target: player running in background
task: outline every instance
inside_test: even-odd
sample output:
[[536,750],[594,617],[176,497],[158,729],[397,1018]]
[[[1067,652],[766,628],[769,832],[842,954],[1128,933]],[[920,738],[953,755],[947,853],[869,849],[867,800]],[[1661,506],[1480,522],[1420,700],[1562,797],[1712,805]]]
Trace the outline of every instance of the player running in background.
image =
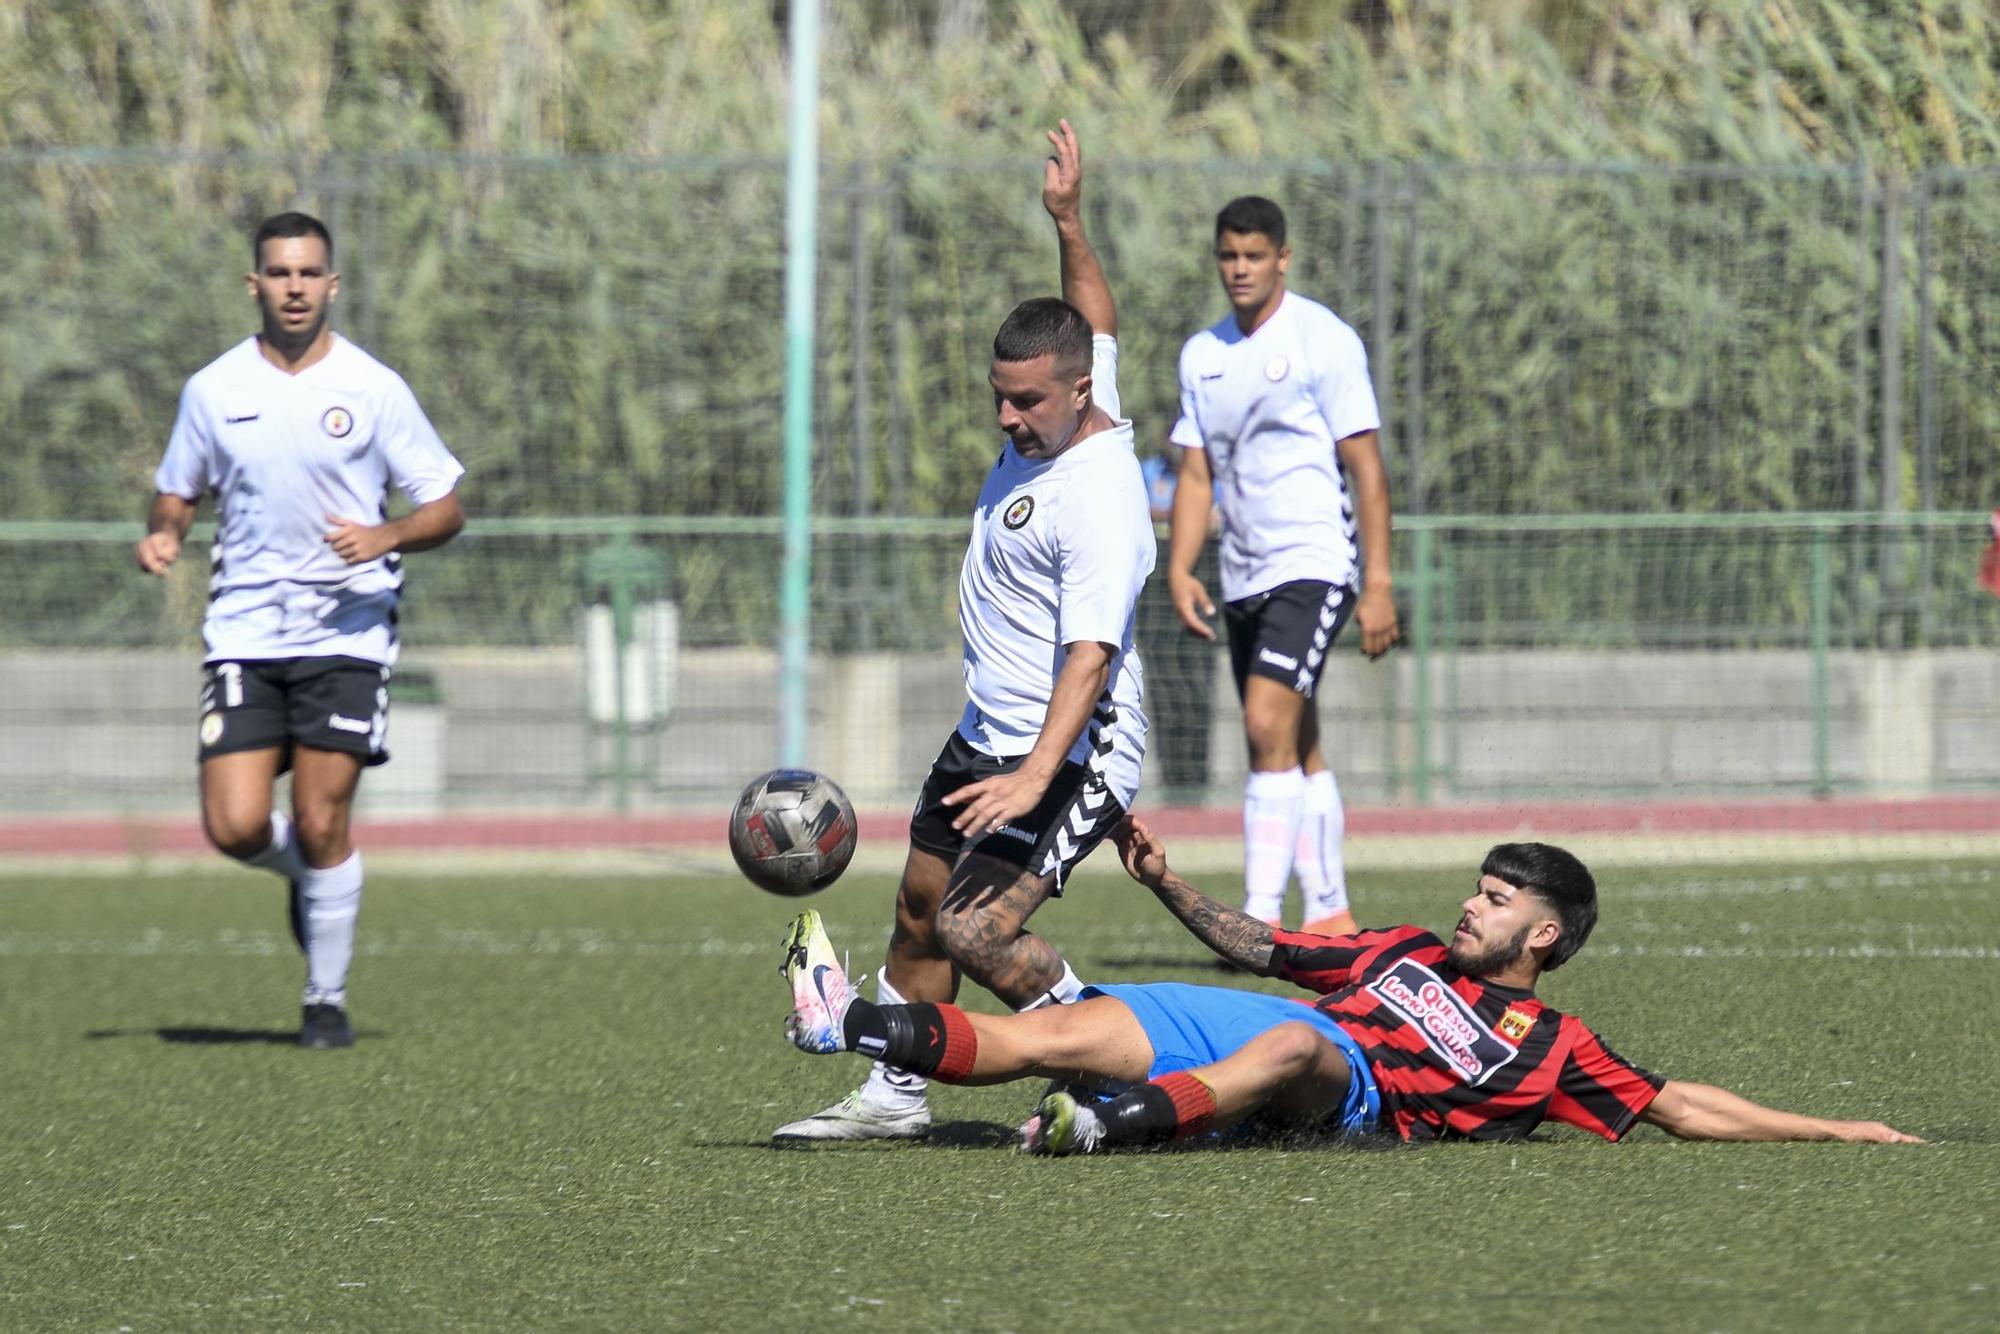
[[[205,834],[221,852],[287,880],[293,934],[308,958],[300,1044],[320,1049],[352,1045],[346,985],[363,882],[362,860],[350,841],[349,820],[361,770],[387,760],[388,683],[397,653],[400,554],[439,546],[465,524],[456,488],[462,473],[400,376],[326,326],[339,286],[328,229],[307,214],[283,213],[266,220],[254,234],[249,293],[260,309],[262,328],[187,380],[136,557],[141,570],[163,576],[175,564],[203,494],[215,495],[218,525],[205,630],[205,679],[199,713],[201,805]],[[292,816],[273,810],[273,783],[291,769]],[[416,508],[401,519],[386,518],[389,488],[402,490]]]
[[[1111,293],[1084,231],[1079,205],[1082,172],[1077,138],[1066,122],[1049,136],[1056,152],[1045,168],[1042,199],[1058,233],[1063,299],[1032,299],[1015,308],[996,334],[989,376],[1004,446],[979,495],[958,589],[968,705],[918,796],[886,964],[877,981],[882,1004],[949,1002],[964,973],[1018,1010],[1074,1000],[1083,984],[1055,948],[1024,928],[1028,918],[1119,821],[1136,796],[1146,733],[1133,631],[1135,601],[1155,559],[1155,542],[1130,422],[1121,416],[1116,381],[1116,319]],[[925,1075],[878,1061],[863,1087],[823,1111],[777,1129],[775,1139],[840,1140],[916,1137],[928,1132]]]
[[1270,200],[1252,196],[1233,200],[1217,215],[1213,253],[1232,313],[1186,341],[1180,359],[1181,414],[1170,439],[1184,449],[1170,528],[1169,587],[1175,608],[1188,633],[1213,640],[1214,604],[1194,569],[1209,532],[1212,482],[1221,518],[1220,571],[1227,645],[1242,707],[1250,762],[1244,799],[1246,913],[1277,924],[1289,876],[1296,865],[1303,893],[1305,928],[1326,933],[1352,931],[1343,861],[1344,809],[1321,743],[1314,697],[1329,646],[1352,613],[1370,658],[1384,654],[1400,636],[1391,593],[1389,491],[1377,440],[1379,419],[1362,343],[1353,330],[1325,307],[1286,290],[1289,259],[1284,213]]
[[879,1006],[853,997],[814,912],[795,921],[783,966],[796,1009],[786,1028],[794,1043],[808,1052],[856,1051],[923,1070],[948,1083],[989,1084],[1029,1077],[1128,1081],[1140,1086],[1100,1104],[1081,1104],[1067,1092],[1050,1093],[1021,1131],[1030,1152],[1065,1153],[1186,1138],[1257,1114],[1273,1123],[1354,1133],[1391,1130],[1404,1140],[1523,1138],[1549,1117],[1615,1141],[1642,1119],[1684,1139],[1918,1141],[1879,1122],[1829,1120],[1766,1108],[1718,1087],[1660,1078],[1623,1060],[1580,1020],[1549,1008],[1534,995],[1535,983],[1582,948],[1596,919],[1595,883],[1580,861],[1561,849],[1534,843],[1499,845],[1489,852],[1448,944],[1415,925],[1331,937],[1279,930],[1204,896],[1168,869],[1164,846],[1139,822],[1127,820],[1115,834],[1126,866],[1206,945],[1248,972],[1286,979],[1320,995],[1316,1001],[1180,983],[1090,987],[1074,1006],[1000,1017],[968,1013],[949,1005]]

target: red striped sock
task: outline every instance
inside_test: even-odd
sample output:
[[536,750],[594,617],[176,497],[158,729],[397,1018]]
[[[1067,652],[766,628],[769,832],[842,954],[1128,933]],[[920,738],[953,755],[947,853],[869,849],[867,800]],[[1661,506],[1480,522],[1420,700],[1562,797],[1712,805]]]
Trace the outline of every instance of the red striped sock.
[[1199,1077],[1187,1072],[1172,1072],[1151,1082],[1165,1093],[1172,1103],[1175,1115],[1174,1138],[1179,1139],[1202,1133],[1207,1129],[1217,1110],[1217,1100],[1212,1090]]
[[978,1044],[976,1033],[964,1011],[952,1004],[941,1004],[936,1007],[944,1030],[943,1047],[934,1076],[943,1083],[958,1083],[971,1073],[976,1059]]

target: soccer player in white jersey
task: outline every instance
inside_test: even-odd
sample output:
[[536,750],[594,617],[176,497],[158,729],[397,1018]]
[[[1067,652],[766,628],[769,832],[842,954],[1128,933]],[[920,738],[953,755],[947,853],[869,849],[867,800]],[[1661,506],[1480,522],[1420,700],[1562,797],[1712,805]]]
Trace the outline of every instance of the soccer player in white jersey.
[[1170,525],[1169,588],[1177,614],[1190,633],[1212,641],[1215,606],[1193,570],[1208,535],[1212,502],[1221,510],[1220,569],[1227,646],[1244,716],[1250,768],[1245,790],[1245,913],[1277,925],[1290,873],[1296,865],[1305,902],[1305,930],[1340,935],[1357,929],[1348,905],[1343,856],[1344,808],[1321,742],[1314,696],[1331,642],[1352,614],[1370,658],[1386,653],[1400,635],[1391,593],[1389,492],[1377,438],[1379,419],[1362,343],[1354,330],[1326,308],[1285,288],[1289,258],[1283,211],[1270,200],[1248,195],[1228,203],[1216,219],[1214,254],[1231,313],[1186,341],[1180,360],[1181,415],[1170,437],[1184,452]]
[[[362,768],[387,761],[388,683],[397,652],[401,554],[436,547],[460,531],[465,518],[455,489],[462,472],[399,375],[327,327],[328,308],[338,295],[332,240],[323,223],[299,212],[266,219],[255,234],[248,288],[261,313],[261,329],[189,378],[155,484],[145,535],[135,550],[140,569],[161,576],[174,566],[203,494],[214,494],[218,526],[205,627],[205,675],[198,721],[202,816],[207,836],[223,854],[278,873],[289,884],[292,933],[308,958],[300,1045],[323,1049],[352,1045],[346,985],[363,882],[362,863],[350,840],[350,811]],[[273,810],[273,785],[287,768],[292,772],[292,816]],[[385,507],[391,487],[402,490],[415,509],[391,521]]]
[[[1056,226],[1064,299],[1031,299],[1014,309],[996,335],[989,377],[1004,445],[979,495],[958,588],[968,705],[918,796],[888,956],[877,983],[883,1003],[950,1001],[965,974],[1018,1010],[1076,999],[1083,984],[1051,944],[1024,929],[1028,918],[1120,820],[1136,796],[1146,731],[1133,629],[1135,603],[1157,555],[1146,490],[1116,389],[1116,315],[1109,287],[1085,234],[1079,207],[1081,168],[1078,141],[1066,121],[1049,136],[1056,152],[1045,168],[1042,199]],[[920,1137],[931,1126],[923,1077],[877,1063],[862,1087],[829,1108],[774,1132],[781,1141]]]

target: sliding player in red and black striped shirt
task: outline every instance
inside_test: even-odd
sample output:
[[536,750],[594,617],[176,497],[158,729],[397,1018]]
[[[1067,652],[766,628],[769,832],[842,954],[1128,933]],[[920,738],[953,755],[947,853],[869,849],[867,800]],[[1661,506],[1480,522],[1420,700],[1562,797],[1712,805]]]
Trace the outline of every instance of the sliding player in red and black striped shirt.
[[1560,966],[1582,946],[1597,918],[1594,880],[1576,857],[1546,844],[1507,844],[1492,849],[1448,943],[1414,925],[1334,937],[1283,931],[1203,895],[1168,869],[1163,845],[1140,822],[1128,819],[1115,834],[1126,868],[1216,953],[1254,974],[1285,978],[1321,995],[1311,1002],[1231,989],[1170,983],[1093,987],[1075,1004],[998,1017],[969,1014],[949,1005],[877,1006],[853,998],[813,913],[795,925],[785,972],[794,989],[793,1042],[809,1051],[858,1051],[953,1082],[987,1084],[1027,1077],[1125,1081],[1139,1086],[1098,1105],[1052,1093],[1022,1131],[1028,1149],[1061,1153],[1184,1137],[1250,1117],[1351,1132],[1391,1129],[1403,1139],[1521,1139],[1549,1117],[1616,1141],[1639,1119],[1686,1139],[1916,1141],[1884,1124],[1818,1118],[1767,1108],[1717,1087],[1659,1078],[1616,1056],[1582,1021],[1544,1006],[1532,993],[1540,973]]

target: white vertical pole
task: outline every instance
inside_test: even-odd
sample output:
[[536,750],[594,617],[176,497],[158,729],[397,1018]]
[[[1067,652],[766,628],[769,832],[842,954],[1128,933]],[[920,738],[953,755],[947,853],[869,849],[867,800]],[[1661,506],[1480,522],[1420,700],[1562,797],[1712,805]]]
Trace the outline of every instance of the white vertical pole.
[[811,563],[811,467],[818,150],[819,0],[792,0],[790,16],[791,91],[786,214],[783,566],[781,583],[779,764],[803,765],[807,749]]

